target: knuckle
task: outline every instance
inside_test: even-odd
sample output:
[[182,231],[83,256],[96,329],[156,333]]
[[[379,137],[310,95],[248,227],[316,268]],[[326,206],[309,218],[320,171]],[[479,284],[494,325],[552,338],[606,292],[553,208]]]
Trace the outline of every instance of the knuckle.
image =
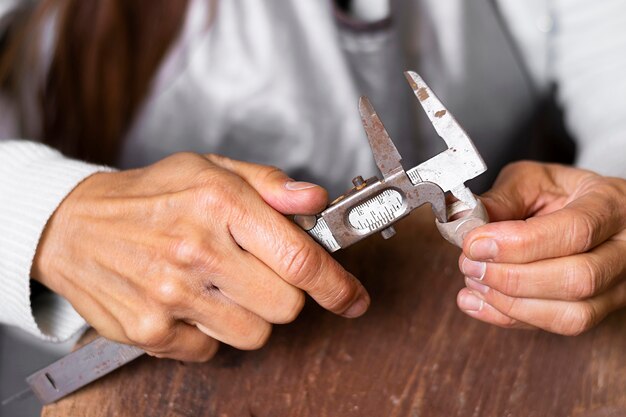
[[316,284],[315,280],[318,279],[319,266],[322,260],[320,252],[311,245],[303,241],[290,245],[285,248],[282,258],[284,265],[284,273],[288,282],[299,288],[310,288]]
[[276,324],[284,324],[289,323],[295,320],[299,314],[303,307],[305,302],[305,297],[302,291],[298,291],[296,296],[285,306],[277,310],[277,312],[271,321]]
[[156,293],[154,296],[156,301],[162,305],[169,307],[176,307],[182,305],[187,298],[187,288],[182,281],[173,277],[164,277],[157,284],[155,288]]
[[210,360],[214,357],[217,352],[219,345],[217,341],[210,339],[207,344],[200,349],[194,353],[192,361],[197,362],[206,362]]
[[497,324],[498,326],[506,328],[515,328],[519,323],[518,321],[510,317],[506,316],[502,313],[501,317],[498,317]]
[[571,224],[572,230],[572,239],[570,241],[571,248],[570,253],[582,253],[587,251],[592,248],[595,237],[599,230],[598,220],[593,215],[578,213],[577,215],[573,215]]
[[268,166],[264,165],[259,167],[253,177],[254,179],[254,183],[260,184],[268,182],[276,178],[284,177],[286,176],[283,171],[278,168],[274,166]]
[[499,306],[498,309],[505,315],[511,317],[517,316],[516,312],[518,311],[518,304],[520,303],[520,299],[512,297],[505,296],[504,302],[501,304],[503,304],[501,308]]
[[205,243],[198,239],[186,236],[173,239],[170,245],[170,259],[172,259],[175,264],[190,267],[197,267],[215,263],[215,255],[212,251],[208,250]]
[[216,213],[223,213],[223,210],[227,210],[231,207],[235,206],[237,202],[236,196],[241,194],[245,185],[242,179],[225,171],[205,170],[201,175],[200,186],[197,187],[192,194],[193,203],[203,208],[208,209]]
[[515,174],[519,172],[527,172],[532,169],[538,166],[539,164],[535,162],[526,160],[522,160],[507,164],[501,171],[502,175],[508,175]]
[[141,317],[127,333],[129,340],[135,344],[146,348],[152,351],[162,349],[170,343],[175,336],[172,326],[158,314],[146,314]]
[[592,172],[587,173],[580,181],[579,185],[583,190],[588,192],[592,192],[596,190],[600,191],[600,194],[605,194],[606,191],[608,191],[608,186],[612,183],[611,179],[597,174]]
[[521,289],[521,276],[520,272],[518,268],[514,266],[511,266],[506,269],[505,280],[501,292],[506,295],[511,296],[516,296],[520,295]]
[[204,154],[204,158],[210,162],[210,163],[219,167],[223,167],[225,169],[230,170],[234,170],[236,161],[235,160],[224,155],[212,153]]
[[613,197],[613,199],[618,206],[623,210],[626,202],[626,180],[622,178],[610,178],[607,182],[607,186],[609,189],[608,194]]
[[192,152],[185,151],[187,152],[178,152],[173,154],[166,158],[168,162],[169,162],[173,165],[178,165],[186,163],[190,161],[191,160],[200,158],[201,157],[197,154]]
[[[597,212],[602,217],[597,221],[600,223],[610,224],[619,213],[623,213],[624,207],[624,203],[626,203],[626,187],[624,187],[625,181],[611,178],[599,177],[601,180],[592,187],[594,193],[597,197],[597,200],[602,202],[604,210]],[[622,181],[621,185],[618,181]]]
[[219,166],[209,165],[195,173],[195,176],[191,182],[193,185],[186,195],[190,196],[193,204],[197,204],[203,208],[222,208],[227,207],[236,200],[236,197],[241,194],[247,183],[238,175]]
[[243,339],[241,344],[237,347],[244,350],[255,350],[259,349],[264,346],[267,342],[271,334],[272,327],[270,323],[264,321],[254,326],[253,330],[246,335]]
[[571,336],[577,336],[592,328],[596,322],[596,315],[595,311],[591,305],[587,303],[581,303],[570,306],[560,318],[560,323],[557,324],[558,332],[564,335]]
[[183,161],[191,159],[201,159],[201,156],[197,153],[189,151],[182,151],[175,154],[174,153],[174,157],[181,159]]
[[[284,256],[286,280],[293,285],[310,293],[320,305],[333,312],[343,312],[355,298],[359,288],[355,281],[340,276],[335,273],[333,277],[326,277],[322,281],[322,272],[326,272],[325,276],[334,273],[328,270],[323,271],[323,252],[304,242],[287,248]],[[330,284],[324,286],[324,281]]]
[[591,297],[596,294],[598,287],[598,273],[594,264],[587,261],[572,263],[566,266],[565,269],[563,284],[564,286],[563,291],[565,295],[566,299],[577,300],[583,300]]
[[327,293],[322,293],[318,298],[319,302],[328,310],[338,313],[344,312],[352,303],[355,299],[359,290],[357,285],[351,285],[347,282],[338,282],[325,292]]

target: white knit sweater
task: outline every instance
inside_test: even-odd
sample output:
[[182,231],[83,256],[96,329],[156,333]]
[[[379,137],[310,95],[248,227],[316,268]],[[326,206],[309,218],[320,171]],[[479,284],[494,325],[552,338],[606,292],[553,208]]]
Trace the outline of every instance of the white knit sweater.
[[6,324],[18,326],[31,333],[50,340],[63,340],[69,337],[83,325],[84,321],[63,298],[52,295],[39,299],[36,309],[31,309],[29,277],[32,263],[41,234],[47,222],[55,210],[69,192],[86,177],[98,171],[109,169],[65,158],[58,152],[40,144],[26,141],[0,141],[0,320]]
[[[414,146],[414,138],[401,123],[412,116],[404,111],[414,105],[399,99],[408,90],[401,77],[402,64],[397,60],[397,39],[391,30],[364,32],[338,29],[328,0],[301,0],[280,3],[273,0],[231,0],[219,2],[218,15],[210,31],[203,31],[204,0],[194,0],[181,38],[160,69],[150,97],[129,133],[119,164],[121,168],[146,164],[178,150],[213,152],[279,166],[295,175],[318,181],[337,192],[356,174],[375,174],[356,108],[359,93],[369,94],[404,156]],[[543,90],[552,82],[559,83],[559,98],[566,111],[567,122],[579,145],[578,165],[606,174],[626,176],[626,84],[623,75],[626,71],[626,2],[615,0],[596,2],[584,0],[499,0],[538,89]],[[0,322],[20,327],[46,340],[65,340],[85,323],[65,300],[52,294],[31,307],[29,275],[37,244],[48,219],[71,190],[86,177],[105,168],[67,159],[55,151],[33,142],[2,139],[15,136],[17,124],[10,114],[13,109],[0,95]],[[438,50],[420,49],[425,65],[422,74],[474,137],[481,152],[495,160],[506,153],[506,136],[531,109],[527,89],[504,41],[491,29],[486,2],[458,0],[413,0],[423,6],[421,17],[433,27],[419,40],[437,39]]]

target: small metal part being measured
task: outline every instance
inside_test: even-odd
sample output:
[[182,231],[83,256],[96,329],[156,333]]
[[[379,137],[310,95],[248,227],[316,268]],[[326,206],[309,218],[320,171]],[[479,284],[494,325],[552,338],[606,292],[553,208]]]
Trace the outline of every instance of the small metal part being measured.
[[[459,247],[463,247],[463,241],[466,235],[472,230],[489,222],[489,217],[483,204],[477,199],[477,203],[472,209],[467,209],[464,204],[459,204],[458,207],[459,213],[466,212],[460,218],[444,223],[437,221],[435,222],[440,233],[447,241]],[[457,214],[456,210],[448,210],[448,215],[451,216]],[[456,203],[461,203],[460,201]]]

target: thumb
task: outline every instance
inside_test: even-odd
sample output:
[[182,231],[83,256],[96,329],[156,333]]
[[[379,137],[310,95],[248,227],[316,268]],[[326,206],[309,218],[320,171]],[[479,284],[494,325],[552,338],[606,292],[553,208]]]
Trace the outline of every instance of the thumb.
[[538,199],[546,183],[543,167],[536,163],[524,161],[508,165],[501,171],[492,188],[480,197],[489,214],[491,222],[525,219],[531,215]]
[[[492,222],[471,231],[464,240],[463,251],[471,259],[510,263],[527,263],[542,259],[566,256],[585,251],[607,238],[613,231],[615,222],[610,214],[603,208],[610,207],[610,203],[599,201],[597,197],[579,196],[572,201],[571,196],[580,180],[593,174],[585,171],[553,164],[544,164],[532,162],[518,162],[507,166],[501,172],[493,188],[481,198],[490,215]],[[597,224],[596,219],[603,219],[604,227],[589,237],[590,226]]]
[[255,189],[266,203],[279,212],[285,215],[298,214],[317,214],[325,208],[328,202],[328,195],[325,189],[313,183],[296,181],[290,178],[282,171],[275,167],[244,162],[212,154],[204,155],[209,161],[222,168],[234,173],[242,178]]
[[480,196],[480,200],[484,205],[489,215],[490,222],[495,222],[511,220],[520,220],[526,217],[527,208],[523,200],[508,190],[499,188],[498,189],[494,188]]
[[[499,174],[492,188],[479,197],[488,212],[490,222],[471,231],[465,238],[463,242],[463,252],[471,259],[476,259],[478,251],[472,251],[473,244],[480,241],[490,243],[491,250],[495,244],[493,239],[486,239],[486,237],[495,237],[501,235],[500,230],[503,226],[515,222],[506,222],[513,220],[525,220],[531,212],[542,190],[543,178],[543,170],[539,164],[524,161],[506,165]],[[509,231],[509,239],[517,236]],[[483,258],[485,256],[477,256]]]

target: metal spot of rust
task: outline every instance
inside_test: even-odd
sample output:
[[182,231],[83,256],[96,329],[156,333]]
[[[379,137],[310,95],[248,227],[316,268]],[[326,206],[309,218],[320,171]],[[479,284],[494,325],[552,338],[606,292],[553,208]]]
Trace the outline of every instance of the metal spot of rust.
[[429,95],[427,89],[424,87],[417,89],[417,96],[420,101],[423,101],[429,98]]
[[446,110],[440,110],[435,113],[435,117],[440,118],[444,116],[447,112]]

